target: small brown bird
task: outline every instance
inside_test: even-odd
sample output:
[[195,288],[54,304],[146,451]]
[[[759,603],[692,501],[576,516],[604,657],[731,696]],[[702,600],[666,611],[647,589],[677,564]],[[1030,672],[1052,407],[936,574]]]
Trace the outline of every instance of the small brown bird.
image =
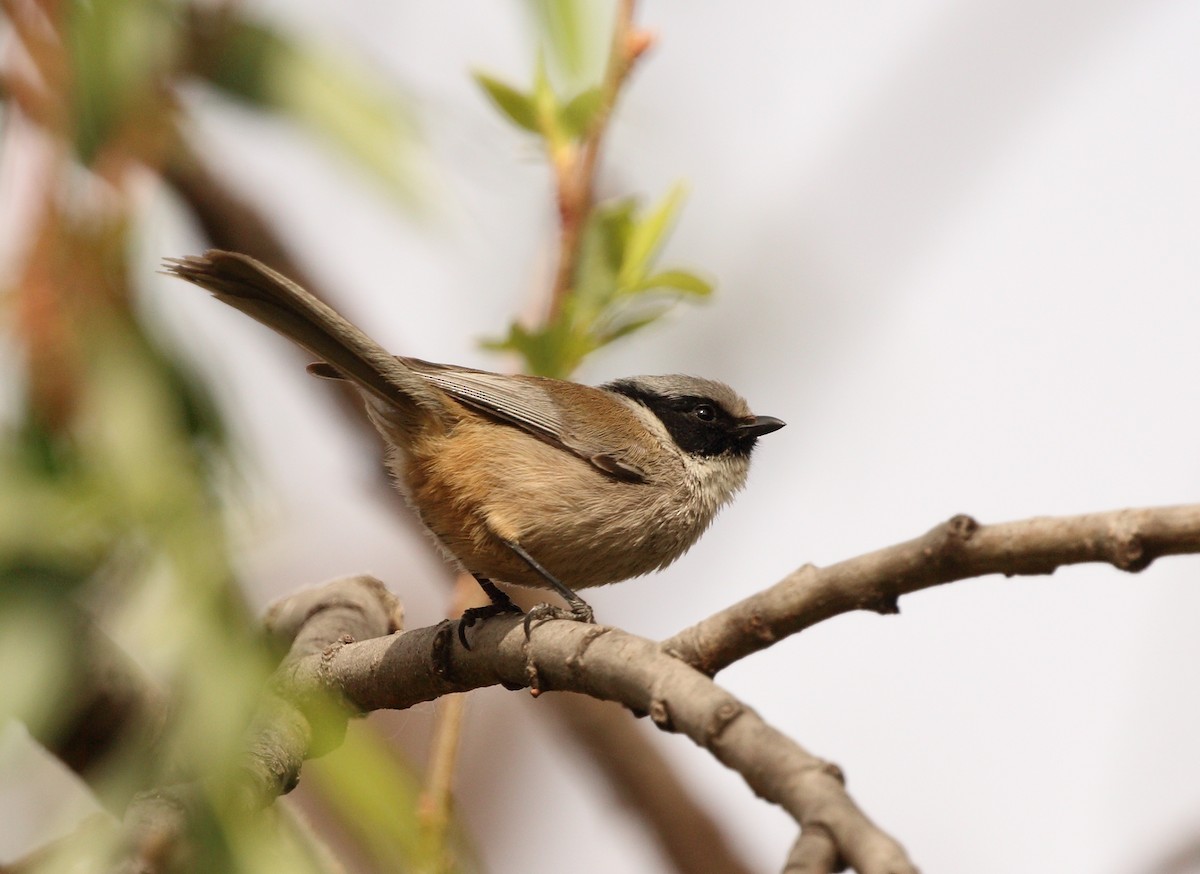
[[493,603],[466,612],[458,634],[466,645],[465,628],[494,613],[521,611],[494,582],[554,589],[568,602],[569,611],[543,604],[526,615],[526,632],[533,619],[564,618],[592,622],[592,609],[572,590],[611,583],[660,569],[677,559],[700,537],[719,509],[743,486],[757,438],[785,426],[778,418],[753,415],[740,395],[721,382],[681,375],[627,377],[596,387],[541,377],[507,375],[393,356],[304,289],[247,255],[210,249],[204,255],[166,261],[166,271],[198,285],[323,359],[308,369],[317,376],[349,380],[363,395],[368,416],[388,444],[388,464],[397,486],[446,554],[474,576]]

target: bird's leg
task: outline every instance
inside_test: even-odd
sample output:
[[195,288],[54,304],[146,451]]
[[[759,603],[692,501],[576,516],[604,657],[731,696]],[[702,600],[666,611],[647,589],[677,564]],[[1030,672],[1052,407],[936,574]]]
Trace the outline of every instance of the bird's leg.
[[528,638],[533,622],[549,619],[565,619],[587,623],[594,623],[594,611],[586,602],[542,565],[517,542],[507,540],[503,542],[569,604],[566,610],[550,604],[540,604],[526,612],[524,622],[525,633]]
[[501,590],[489,579],[477,574],[471,574],[492,602],[484,606],[467,608],[463,611],[458,628],[458,636],[465,649],[470,649],[466,634],[467,630],[477,622],[493,616],[508,613],[520,614],[522,610],[506,593]]

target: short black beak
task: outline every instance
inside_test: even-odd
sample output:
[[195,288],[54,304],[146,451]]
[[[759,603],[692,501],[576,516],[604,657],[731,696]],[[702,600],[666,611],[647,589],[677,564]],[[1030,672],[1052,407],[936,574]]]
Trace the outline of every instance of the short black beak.
[[784,427],[786,423],[777,418],[769,416],[757,416],[739,423],[738,430],[742,436],[751,437],[757,437],[774,432]]

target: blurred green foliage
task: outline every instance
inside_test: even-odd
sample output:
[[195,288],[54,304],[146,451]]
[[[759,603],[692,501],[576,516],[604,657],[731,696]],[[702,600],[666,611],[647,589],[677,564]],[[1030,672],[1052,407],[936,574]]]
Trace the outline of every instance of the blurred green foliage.
[[68,2],[62,6],[62,25],[70,74],[69,101],[73,118],[76,151],[82,164],[91,164],[103,146],[122,136],[121,126],[135,122],[159,99],[155,93],[161,74],[173,65],[179,44],[179,33],[171,4],[160,0],[105,0],[101,2]]
[[[106,682],[87,623],[95,623],[136,658],[147,699],[170,702],[93,756],[78,759],[93,795],[117,813],[138,790],[200,779],[189,870],[233,872],[333,870],[312,833],[276,816],[248,817],[238,802],[248,730],[273,664],[230,564],[227,511],[238,474],[223,414],[198,376],[138,305],[142,270],[133,257],[145,203],[135,187],[186,148],[191,125],[178,87],[202,81],[260,111],[285,114],[336,146],[405,203],[412,203],[414,188],[406,159],[415,138],[405,98],[359,59],[303,45],[266,24],[244,20],[236,7],[151,0],[68,0],[58,5],[6,4],[4,26],[21,44],[20,62],[0,64],[0,118],[22,113],[42,134],[13,152],[34,164],[40,184],[23,218],[28,240],[4,271],[11,283],[0,297],[0,322],[13,342],[12,404],[0,412],[0,719],[18,719],[50,750],[79,742],[89,682]],[[107,870],[106,859],[119,850],[117,820],[102,818],[31,862],[28,871]],[[383,753],[367,750],[357,762],[381,784],[395,777]],[[412,802],[388,813],[397,821],[413,818]],[[419,863],[421,847],[407,846],[398,858]]]
[[[273,665],[231,567],[228,512],[237,475],[230,432],[204,381],[138,307],[142,267],[132,258],[146,200],[136,187],[191,149],[186,88],[201,84],[258,112],[289,118],[303,131],[331,144],[401,205],[411,207],[421,194],[411,160],[417,149],[416,125],[402,91],[362,58],[311,45],[268,22],[247,18],[241,5],[162,0],[65,0],[60,4],[5,3],[6,26],[23,51],[21,64],[0,65],[0,123],[19,113],[40,128],[41,185],[27,216],[28,244],[4,271],[12,283],[0,296],[0,321],[14,339],[16,400],[0,421],[0,720],[19,719],[51,750],[72,725],[90,645],[77,617],[85,612],[136,660],[150,688],[171,704],[156,722],[93,762],[86,776],[94,795],[110,806],[144,788],[203,777],[191,870],[233,872],[332,870],[328,855],[313,834],[282,813],[248,818],[235,803],[246,736]],[[656,321],[679,300],[707,298],[712,286],[692,271],[658,267],[659,256],[684,200],[679,184],[653,206],[629,197],[583,207],[569,285],[554,297],[543,325],[514,324],[491,348],[517,352],[530,372],[566,377],[591,353]],[[530,0],[539,41],[532,83],[526,91],[479,73],[477,83],[513,126],[543,142],[552,173],[569,169],[600,130],[614,94],[605,69],[613,6],[579,0]],[[450,826],[449,846],[428,846],[416,824],[418,782],[375,734],[356,726],[341,749],[305,771],[331,811],[353,837],[371,870],[471,871],[479,868],[460,829]],[[101,870],[116,847],[115,819],[50,851],[31,871]]]
[[611,0],[526,0],[539,41],[541,53],[548,57],[555,74],[570,88],[581,88],[584,83],[598,81],[603,74],[605,54],[610,41],[615,5]]
[[388,194],[410,207],[420,202],[422,192],[412,164],[418,140],[415,120],[394,84],[387,84],[380,71],[330,49],[309,45],[273,27],[230,14],[221,14],[202,20],[203,42],[193,56],[194,71],[222,92],[260,111],[276,113],[292,120],[348,157]]
[[418,810],[422,788],[419,775],[406,763],[397,758],[395,751],[377,729],[368,722],[351,725],[341,746],[329,754],[306,765],[305,779],[316,786],[321,796],[332,806],[341,828],[354,836],[356,842],[371,859],[376,870],[388,871],[398,859],[408,859],[413,871],[456,871],[465,874],[479,870],[479,864],[462,828],[452,823],[449,846],[430,846],[424,839],[419,817],[396,815],[400,811]]

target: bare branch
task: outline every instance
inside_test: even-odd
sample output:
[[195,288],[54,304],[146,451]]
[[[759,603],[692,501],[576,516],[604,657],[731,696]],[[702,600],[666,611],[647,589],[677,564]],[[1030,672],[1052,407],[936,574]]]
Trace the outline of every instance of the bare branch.
[[354,639],[377,637],[403,627],[403,612],[399,601],[381,581],[369,575],[360,575],[335,580],[327,584],[299,591],[270,604],[264,617],[264,626],[275,642],[290,650],[290,658],[298,658],[320,652],[332,643],[348,636]]
[[699,622],[662,643],[664,650],[711,677],[728,665],[823,620],[853,610],[871,610],[882,613],[897,613],[899,596],[949,582],[996,573],[1012,576],[1048,574],[1065,565],[1100,561],[1129,572],[1139,572],[1161,556],[1200,552],[1200,504],[1174,507],[1133,509],[1066,517],[1047,517],[983,526],[967,515],[956,516],[920,537],[823,568],[807,565],[794,571],[777,584]]
[[757,795],[786,809],[803,828],[825,829],[834,839],[843,858],[862,874],[902,874],[916,871],[898,844],[871,823],[845,792],[839,769],[811,755],[705,676],[668,655],[653,642],[613,629],[555,621],[538,627],[527,642],[519,617],[497,617],[473,629],[471,651],[455,647],[453,623],[340,646],[288,665],[281,672],[281,695],[300,702],[318,695],[337,695],[358,710],[401,709],[447,694],[500,683],[510,688],[529,687],[536,695],[551,690],[570,690],[621,703],[638,713],[647,713],[661,729],[683,733],[741,775]]
[[803,830],[793,845],[783,868],[783,874],[830,874],[841,869],[837,848],[829,834],[822,830],[814,828]]

